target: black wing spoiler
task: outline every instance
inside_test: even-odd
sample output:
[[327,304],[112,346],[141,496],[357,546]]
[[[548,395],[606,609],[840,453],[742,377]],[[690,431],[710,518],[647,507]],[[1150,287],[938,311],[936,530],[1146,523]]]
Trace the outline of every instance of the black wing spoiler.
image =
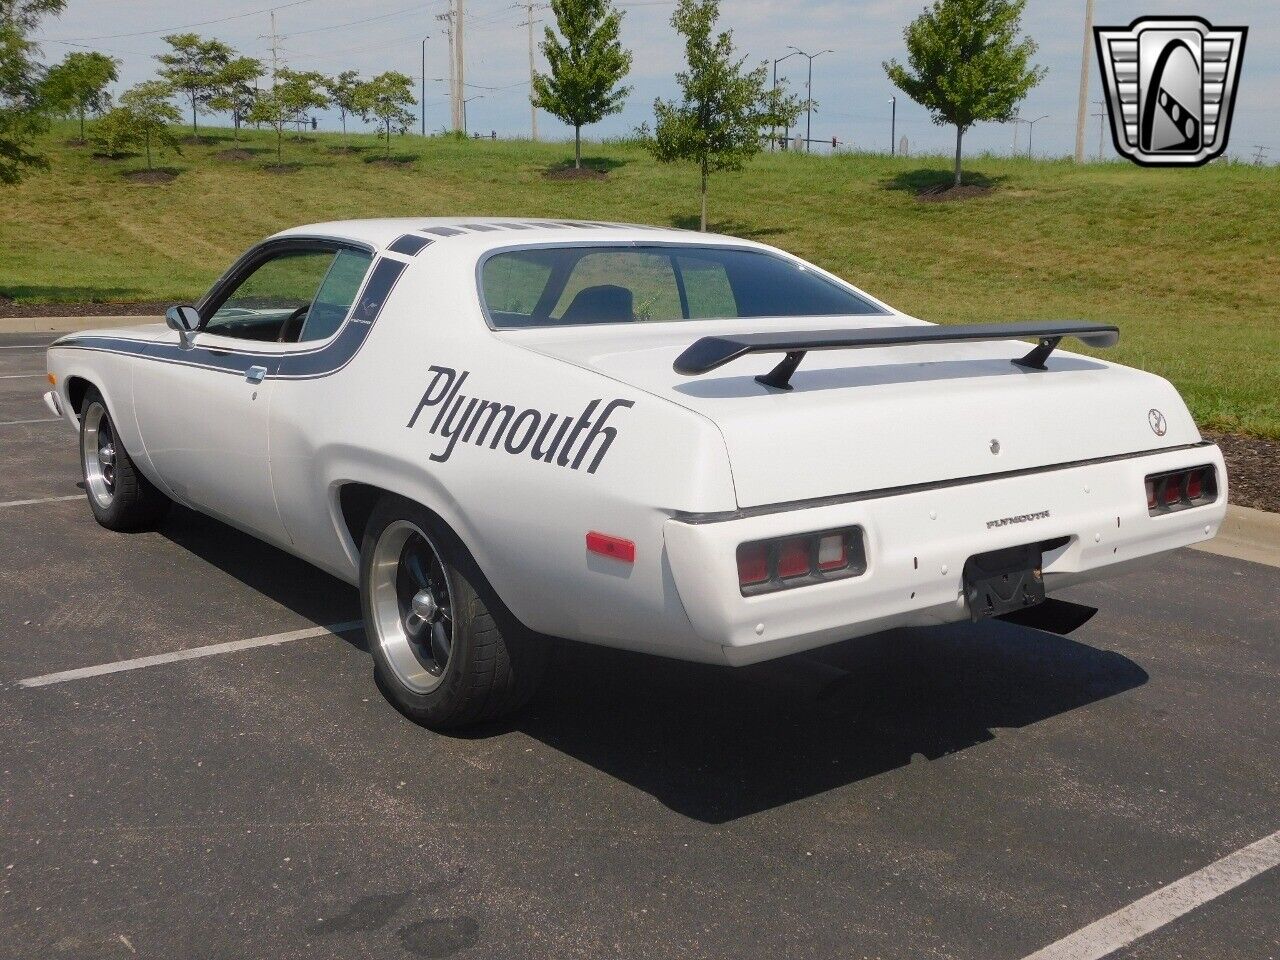
[[917,325],[792,332],[766,332],[704,337],[691,344],[673,363],[675,372],[688,376],[704,374],[750,353],[785,353],[785,358],[768,374],[755,377],[761,384],[778,389],[791,389],[790,378],[807,352],[812,350],[851,349],[963,341],[998,341],[1019,338],[1036,338],[1039,342],[1028,354],[1011,362],[1027,369],[1044,370],[1046,359],[1065,336],[1072,336],[1091,346],[1108,347],[1118,342],[1120,330],[1114,325],[1075,321],[1031,321],[1027,322],[960,325]]

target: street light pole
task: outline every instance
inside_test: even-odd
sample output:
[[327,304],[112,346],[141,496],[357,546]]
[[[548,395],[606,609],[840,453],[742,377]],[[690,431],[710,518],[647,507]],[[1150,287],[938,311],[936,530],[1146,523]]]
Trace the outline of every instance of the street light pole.
[[826,53],[831,53],[835,51],[828,49],[823,50],[811,55],[792,46],[790,48],[808,59],[808,73],[806,107],[806,138],[805,148],[806,152],[810,152],[811,144],[812,84],[812,68],[813,60]]
[[1028,125],[1029,129],[1028,142],[1028,155],[1030,158],[1033,154],[1032,147],[1032,141],[1034,130],[1034,125],[1041,120],[1046,119],[1049,115],[1043,115],[1032,120],[1025,121]]
[[430,33],[422,38],[422,101],[420,105],[422,110],[422,136],[426,137],[426,43],[431,37]]
[[467,104],[474,100],[483,99],[484,95],[482,94],[461,100],[461,109],[462,129],[465,137],[469,134],[467,119]]
[[896,95],[891,97],[891,135],[890,148],[891,157],[896,155]]
[[[773,90],[776,94],[777,82],[777,65],[794,56],[799,55],[797,51],[780,58],[772,60],[773,66]],[[771,143],[776,140],[776,126],[771,126]],[[788,124],[784,129],[784,142],[789,139],[789,121]]]

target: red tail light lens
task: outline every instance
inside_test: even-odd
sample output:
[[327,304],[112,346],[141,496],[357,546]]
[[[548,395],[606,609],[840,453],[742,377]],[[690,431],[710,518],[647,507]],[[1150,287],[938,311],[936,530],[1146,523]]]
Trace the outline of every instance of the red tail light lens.
[[784,578],[792,578],[808,574],[812,568],[810,560],[811,552],[810,545],[812,541],[807,538],[797,538],[784,541],[778,546],[778,574]]
[[866,571],[865,550],[861,528],[840,529],[741,544],[737,549],[737,563],[740,587],[744,596],[765,593],[859,575]]
[[768,560],[768,544],[763,542],[741,545],[737,552],[737,561],[740,585],[745,586],[762,583],[769,579]]
[[1216,471],[1214,465],[1204,465],[1193,468],[1150,475],[1145,478],[1145,489],[1149,514],[1155,516],[1216,502],[1218,498]]

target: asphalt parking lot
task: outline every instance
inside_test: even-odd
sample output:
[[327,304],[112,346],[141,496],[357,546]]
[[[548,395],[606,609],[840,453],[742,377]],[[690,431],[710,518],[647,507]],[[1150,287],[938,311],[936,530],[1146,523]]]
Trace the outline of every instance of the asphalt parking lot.
[[[97,527],[81,499],[74,438],[42,405],[44,336],[0,336],[0,750],[0,957],[966,958],[1093,957],[1117,924],[1145,922],[1162,901],[1090,935],[1077,932],[1176,882],[1206,868],[1280,831],[1280,569],[1184,550],[1119,579],[1064,594],[1071,613],[1099,612],[1067,637],[997,622],[892,634],[738,672],[566,644],[534,706],[511,724],[446,737],[412,726],[379,697],[360,633],[314,630],[359,618],[355,591],[291,558],[202,516],[177,509],[159,532],[120,536]],[[1253,872],[1112,955],[1127,958],[1280,958],[1280,868]],[[180,661],[166,654],[299,631],[306,636]],[[105,663],[135,668],[29,686],[20,682]]]

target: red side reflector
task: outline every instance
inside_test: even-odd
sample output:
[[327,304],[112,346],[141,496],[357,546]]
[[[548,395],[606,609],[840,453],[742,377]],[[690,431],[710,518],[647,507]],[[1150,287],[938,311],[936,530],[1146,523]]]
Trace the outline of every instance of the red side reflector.
[[807,575],[811,570],[810,560],[811,546],[811,538],[785,540],[780,544],[778,555],[778,568],[779,576],[786,578]]
[[740,546],[737,552],[737,561],[740,585],[744,586],[762,582],[768,579],[768,549],[766,543],[753,543]]
[[1151,479],[1147,479],[1145,483],[1147,499],[1147,503],[1149,510],[1155,508],[1157,502],[1156,498],[1155,483]]
[[1171,506],[1181,501],[1181,490],[1182,482],[1184,478],[1184,474],[1175,474],[1170,476],[1166,479],[1163,500],[1166,505]]
[[619,560],[628,563],[635,563],[635,545],[632,541],[592,531],[586,534],[586,547],[589,552]]

